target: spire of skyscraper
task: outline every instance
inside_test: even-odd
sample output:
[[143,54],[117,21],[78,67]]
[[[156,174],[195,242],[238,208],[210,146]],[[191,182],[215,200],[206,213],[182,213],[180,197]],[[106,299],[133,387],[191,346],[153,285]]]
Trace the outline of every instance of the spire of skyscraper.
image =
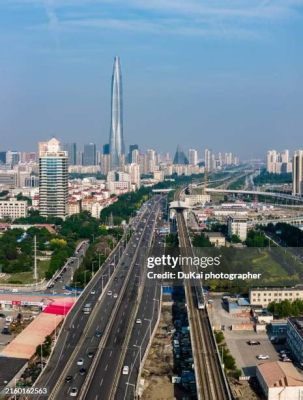
[[110,139],[110,148],[111,164],[111,168],[114,169],[118,168],[121,160],[121,156],[125,154],[124,142],[123,135],[123,121],[122,98],[122,81],[120,61],[119,57],[115,57],[114,62],[112,79],[111,96],[111,116]]

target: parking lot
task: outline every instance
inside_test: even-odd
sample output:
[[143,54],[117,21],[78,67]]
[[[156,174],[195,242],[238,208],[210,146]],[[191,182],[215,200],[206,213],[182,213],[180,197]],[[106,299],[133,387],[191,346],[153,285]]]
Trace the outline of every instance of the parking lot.
[[[209,314],[212,325],[216,327],[224,325],[226,328],[224,332],[226,343],[231,353],[236,361],[237,367],[243,370],[243,375],[248,376],[255,375],[256,365],[269,361],[275,361],[279,360],[279,356],[275,348],[270,341],[266,333],[267,332],[257,333],[254,331],[231,331],[228,327],[234,324],[249,323],[251,322],[249,318],[240,318],[228,313],[227,311],[222,308],[221,301],[221,295],[212,297],[213,302],[211,308],[209,308]],[[258,360],[257,356],[261,354],[269,356],[269,360]],[[261,343],[258,345],[250,345],[246,343],[250,340],[255,340]]]

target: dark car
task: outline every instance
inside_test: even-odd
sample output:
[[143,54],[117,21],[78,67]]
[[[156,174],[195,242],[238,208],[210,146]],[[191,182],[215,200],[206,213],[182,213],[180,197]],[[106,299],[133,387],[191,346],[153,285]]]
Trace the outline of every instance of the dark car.
[[1,332],[3,335],[11,335],[11,333],[8,327],[4,327]]
[[86,369],[85,368],[81,368],[79,371],[80,375],[85,375],[86,373]]
[[71,382],[73,378],[71,375],[67,375],[69,376],[66,376],[65,381],[66,382]]
[[260,341],[250,340],[246,343],[249,345],[260,345],[260,342],[258,342]]
[[88,352],[88,355],[87,353],[88,358],[93,358],[94,356],[94,352]]
[[98,339],[99,338],[102,336],[102,332],[97,330],[95,333],[95,335]]

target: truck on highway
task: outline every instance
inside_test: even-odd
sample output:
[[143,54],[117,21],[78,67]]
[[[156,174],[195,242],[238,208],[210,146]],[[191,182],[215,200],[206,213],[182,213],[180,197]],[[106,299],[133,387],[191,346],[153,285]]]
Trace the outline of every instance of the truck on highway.
[[88,303],[84,305],[83,309],[83,313],[86,314],[90,314],[91,310],[92,310],[92,306],[91,303]]

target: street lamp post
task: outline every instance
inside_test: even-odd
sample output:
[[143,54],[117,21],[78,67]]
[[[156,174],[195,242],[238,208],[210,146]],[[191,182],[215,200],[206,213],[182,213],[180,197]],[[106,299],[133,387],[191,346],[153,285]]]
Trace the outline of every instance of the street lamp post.
[[149,322],[149,335],[151,339],[151,326],[152,320],[147,318],[144,318],[144,320]]
[[86,285],[86,276],[87,270],[85,270],[84,273],[84,289]]
[[139,349],[139,356],[140,360],[139,364],[141,364],[142,356],[142,347],[143,346],[134,344],[133,347],[135,347]]
[[[98,262],[95,260],[93,261],[92,262],[92,276],[94,276],[94,263]],[[99,254],[99,270],[100,268],[100,252]]]
[[126,382],[127,387],[128,386],[132,386],[133,388],[133,392],[134,398],[133,396],[134,400],[136,399],[136,385],[129,382]]
[[104,273],[101,277],[102,285],[102,291],[103,293],[104,285],[104,277],[108,276],[105,274]]

